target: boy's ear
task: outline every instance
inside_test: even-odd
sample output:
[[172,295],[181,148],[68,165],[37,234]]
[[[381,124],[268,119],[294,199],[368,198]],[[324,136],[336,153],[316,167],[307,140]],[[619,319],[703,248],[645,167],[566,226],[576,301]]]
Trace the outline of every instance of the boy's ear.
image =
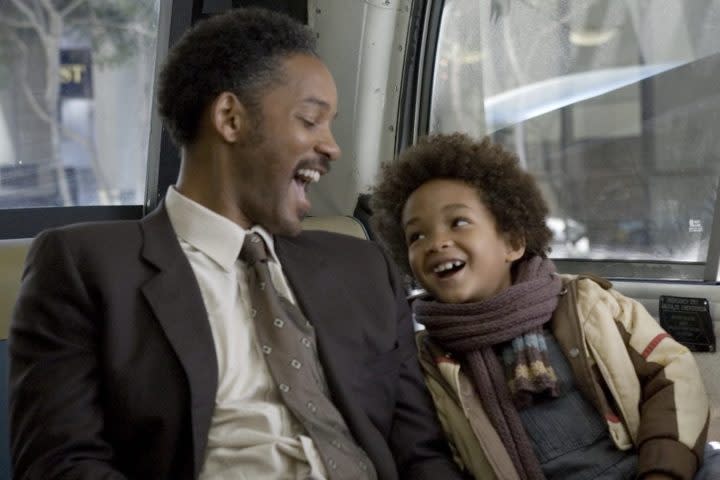
[[244,137],[249,129],[250,122],[249,113],[246,108],[235,94],[227,91],[219,94],[210,106],[210,120],[213,128],[227,143],[236,143]]
[[505,263],[511,263],[519,259],[524,255],[525,251],[525,243],[524,239],[514,240],[507,235],[505,237],[506,248],[505,259]]

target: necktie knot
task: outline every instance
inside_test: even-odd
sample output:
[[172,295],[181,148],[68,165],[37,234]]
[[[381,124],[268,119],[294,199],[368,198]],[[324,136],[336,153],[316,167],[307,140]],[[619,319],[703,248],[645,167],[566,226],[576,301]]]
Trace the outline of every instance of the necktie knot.
[[262,262],[267,261],[268,258],[265,243],[260,235],[254,232],[246,233],[242,248],[239,256],[242,261],[244,261],[250,265],[252,265],[258,262]]

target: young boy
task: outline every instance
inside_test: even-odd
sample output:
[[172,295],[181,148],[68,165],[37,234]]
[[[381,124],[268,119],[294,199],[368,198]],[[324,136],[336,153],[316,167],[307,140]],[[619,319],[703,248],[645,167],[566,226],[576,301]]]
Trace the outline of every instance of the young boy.
[[709,465],[702,467],[709,414],[708,399],[691,352],[668,336],[641,305],[612,289],[608,281],[590,276],[559,276],[547,255],[552,234],[544,222],[549,211],[532,176],[521,169],[515,156],[486,139],[478,143],[463,134],[429,136],[403,153],[398,161],[385,165],[373,195],[373,226],[398,263],[424,287],[430,296],[414,301],[415,318],[427,328],[418,337],[421,363],[439,415],[459,464],[478,479],[710,479]]

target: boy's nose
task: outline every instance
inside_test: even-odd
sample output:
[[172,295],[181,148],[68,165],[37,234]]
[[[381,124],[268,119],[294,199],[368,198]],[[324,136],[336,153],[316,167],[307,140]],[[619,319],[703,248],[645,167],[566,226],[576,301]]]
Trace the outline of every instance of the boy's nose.
[[430,243],[430,247],[432,251],[440,251],[448,248],[453,245],[452,241],[449,237],[442,235],[438,235],[434,237]]

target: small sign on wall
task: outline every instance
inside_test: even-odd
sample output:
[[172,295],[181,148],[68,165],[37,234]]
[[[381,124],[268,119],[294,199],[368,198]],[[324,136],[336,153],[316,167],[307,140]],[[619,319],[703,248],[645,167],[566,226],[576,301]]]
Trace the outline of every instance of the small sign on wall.
[[716,348],[716,343],[708,300],[704,298],[661,296],[659,310],[661,326],[676,340],[693,351],[702,352],[714,352]]
[[92,84],[91,53],[90,49],[64,49],[60,51],[60,94],[61,98],[92,98],[93,94]]

